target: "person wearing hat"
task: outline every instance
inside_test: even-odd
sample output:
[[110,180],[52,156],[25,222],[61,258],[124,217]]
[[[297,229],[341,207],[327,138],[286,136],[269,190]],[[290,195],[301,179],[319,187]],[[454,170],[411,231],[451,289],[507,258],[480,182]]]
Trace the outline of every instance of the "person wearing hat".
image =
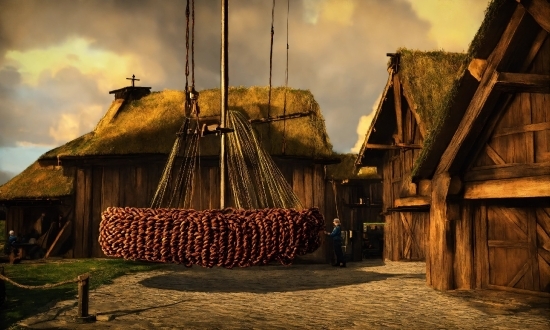
[[336,264],[333,265],[335,266],[346,267],[346,264],[344,256],[342,249],[342,241],[340,224],[341,224],[339,219],[336,217],[333,221],[334,228],[332,232],[328,233],[330,232],[325,231],[325,233],[333,239],[334,252],[335,252],[337,260]]

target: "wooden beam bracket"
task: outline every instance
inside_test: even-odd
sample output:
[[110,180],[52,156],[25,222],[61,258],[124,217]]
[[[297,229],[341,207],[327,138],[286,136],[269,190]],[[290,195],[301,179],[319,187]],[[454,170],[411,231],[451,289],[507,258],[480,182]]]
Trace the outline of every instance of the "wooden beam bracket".
[[537,74],[521,73],[499,72],[495,86],[495,89],[502,92],[519,93],[537,93],[550,94],[550,75]]

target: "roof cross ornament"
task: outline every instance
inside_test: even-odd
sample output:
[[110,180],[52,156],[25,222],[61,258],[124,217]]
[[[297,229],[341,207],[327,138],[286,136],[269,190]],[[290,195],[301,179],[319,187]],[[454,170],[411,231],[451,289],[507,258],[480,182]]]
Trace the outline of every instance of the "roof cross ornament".
[[128,80],[132,80],[132,87],[136,87],[134,85],[134,81],[140,81],[140,79],[135,78],[135,76],[133,73],[132,78],[125,78]]

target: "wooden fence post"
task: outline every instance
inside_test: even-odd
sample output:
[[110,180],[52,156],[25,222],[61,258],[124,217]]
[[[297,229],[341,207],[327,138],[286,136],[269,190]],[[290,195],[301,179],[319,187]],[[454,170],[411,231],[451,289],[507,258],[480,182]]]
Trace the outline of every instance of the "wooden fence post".
[[96,319],[95,315],[88,315],[89,301],[89,274],[78,275],[78,309],[77,320],[83,322],[94,322]]

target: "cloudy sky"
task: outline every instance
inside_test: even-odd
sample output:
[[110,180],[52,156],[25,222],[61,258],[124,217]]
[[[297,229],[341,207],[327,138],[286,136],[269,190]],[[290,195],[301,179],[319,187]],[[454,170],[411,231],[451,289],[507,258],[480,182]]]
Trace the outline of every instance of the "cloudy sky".
[[[152,90],[183,89],[185,76],[185,0],[0,0],[0,185],[22,171],[43,153],[92,130],[114,98],[107,91],[127,86],[127,78],[134,74],[142,80],[136,85],[151,86]],[[372,112],[387,79],[387,53],[402,47],[424,50],[466,51],[481,22],[489,0],[290,0],[289,29],[289,83],[291,87],[311,90],[321,107],[331,141],[338,152],[357,151],[372,117]],[[271,13],[272,0],[229,0],[229,85],[242,86],[268,86]],[[199,89],[219,87],[220,25],[220,0],[196,0],[195,50],[196,82]],[[284,85],[287,6],[287,0],[276,0],[273,66],[273,86]]]

